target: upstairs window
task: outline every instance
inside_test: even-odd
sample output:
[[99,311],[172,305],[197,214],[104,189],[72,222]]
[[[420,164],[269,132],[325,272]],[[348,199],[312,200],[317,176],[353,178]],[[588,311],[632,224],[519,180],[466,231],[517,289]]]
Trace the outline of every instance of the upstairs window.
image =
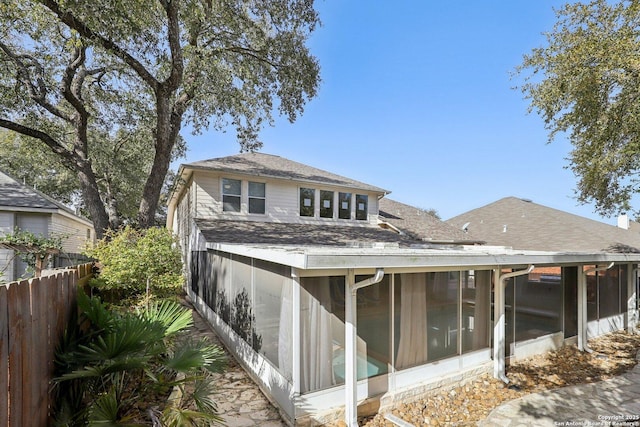
[[356,220],[368,220],[368,195],[356,195]]
[[248,185],[248,205],[249,213],[254,214],[265,214],[266,210],[266,200],[265,183],[249,182]]
[[222,178],[223,210],[225,212],[240,212],[241,208],[241,180]]
[[338,200],[338,217],[341,219],[351,219],[351,193],[344,193],[340,192]]
[[315,190],[307,188],[300,188],[300,216],[313,217],[314,215],[314,208]]
[[334,192],[332,191],[320,190],[320,218],[334,218]]

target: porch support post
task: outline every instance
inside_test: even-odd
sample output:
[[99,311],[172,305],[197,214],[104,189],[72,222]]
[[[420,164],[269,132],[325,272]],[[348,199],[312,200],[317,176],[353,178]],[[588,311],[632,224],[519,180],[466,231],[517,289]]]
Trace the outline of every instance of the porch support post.
[[579,271],[578,284],[578,349],[581,351],[586,351],[593,354],[593,350],[588,345],[588,333],[587,294],[587,275],[593,272],[595,272],[607,270],[614,266],[615,262],[611,262],[609,265],[602,267],[596,267],[585,270],[580,266],[578,267],[584,271]]
[[586,276],[582,270],[584,270],[583,266],[578,266],[577,301],[577,336],[578,340],[577,345],[579,351],[585,351],[587,336],[586,329],[587,331],[587,312],[586,308],[587,304],[586,281]]
[[506,280],[518,276],[528,274],[534,269],[534,265],[529,265],[528,269],[508,273],[501,275],[501,268],[496,269],[496,283],[494,291],[494,377],[508,384],[510,380],[506,377],[505,370],[505,351],[506,347],[505,318],[505,296]]
[[630,263],[627,267],[627,329],[628,333],[633,334],[637,333],[638,313],[636,308],[637,306],[636,282],[637,268],[634,268],[634,265]]
[[500,281],[501,267],[494,270],[496,286],[494,288],[494,317],[493,340],[493,355],[494,365],[493,374],[495,378],[502,379],[501,376],[503,376],[505,371],[505,289],[498,285],[502,282]]
[[384,269],[377,268],[375,275],[355,284],[355,272],[352,268],[348,270],[345,293],[345,403],[345,422],[348,427],[358,427],[357,418],[357,290],[361,288],[375,284],[381,281],[384,276]]
[[292,284],[292,343],[292,379],[294,398],[295,399],[300,396],[301,390],[301,348],[300,307],[300,279],[296,268],[291,268]]
[[358,426],[357,421],[357,354],[356,348],[357,344],[357,301],[356,295],[357,291],[354,286],[355,282],[355,275],[353,269],[349,269],[347,275],[345,295],[345,389],[346,393],[345,400],[346,405],[345,410],[345,422],[348,427],[354,427]]

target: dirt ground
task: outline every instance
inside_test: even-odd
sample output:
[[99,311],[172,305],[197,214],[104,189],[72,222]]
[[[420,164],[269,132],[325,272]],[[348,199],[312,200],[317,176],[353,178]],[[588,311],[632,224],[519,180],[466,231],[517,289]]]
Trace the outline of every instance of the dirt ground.
[[[525,359],[514,363],[507,367],[507,375],[512,382],[508,386],[488,375],[484,375],[462,386],[433,394],[423,399],[410,403],[397,405],[391,412],[402,419],[417,426],[468,426],[486,418],[490,411],[504,402],[527,394],[572,385],[600,381],[628,371],[636,365],[636,353],[640,350],[640,336],[619,332],[590,340],[589,345],[595,353],[579,352],[575,346],[568,346],[559,350]],[[359,425],[369,427],[394,427],[391,423],[383,419],[382,413],[372,417],[361,419]]]

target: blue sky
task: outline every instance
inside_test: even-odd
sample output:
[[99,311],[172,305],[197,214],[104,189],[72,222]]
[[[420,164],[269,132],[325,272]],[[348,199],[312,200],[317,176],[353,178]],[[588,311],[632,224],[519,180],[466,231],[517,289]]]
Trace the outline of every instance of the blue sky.
[[[446,219],[507,196],[526,198],[543,205],[614,224],[616,218],[602,218],[593,213],[593,207],[578,204],[574,197],[576,179],[566,167],[570,144],[562,138],[548,144],[543,122],[535,113],[527,114],[528,104],[519,91],[512,88],[519,83],[510,74],[531,49],[544,44],[543,32],[551,30],[555,20],[553,8],[562,6],[562,1],[488,1],[455,3],[415,0],[393,1],[346,1],[324,0],[316,3],[323,24],[312,36],[310,48],[320,61],[322,80],[318,96],[307,105],[304,114],[293,124],[278,118],[275,127],[262,131],[263,152],[282,156],[390,190],[390,198],[420,207],[436,209],[442,218]],[[240,149],[232,134],[211,131],[195,137],[184,131],[189,148],[185,162],[236,154]]]

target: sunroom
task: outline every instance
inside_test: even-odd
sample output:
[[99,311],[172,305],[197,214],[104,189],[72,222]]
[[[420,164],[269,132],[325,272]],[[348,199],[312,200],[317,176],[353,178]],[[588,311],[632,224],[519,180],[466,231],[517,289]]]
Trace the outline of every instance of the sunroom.
[[593,254],[514,251],[500,247],[424,245],[403,246],[391,243],[342,246],[208,243],[191,253],[190,295],[197,309],[209,320],[226,344],[291,424],[307,426],[342,417],[349,426],[356,425],[358,410],[366,412],[368,403],[385,405],[420,393],[446,381],[455,381],[480,372],[490,372],[506,381],[505,364],[509,357],[521,357],[574,342],[587,351],[586,337],[634,325],[637,320],[636,264],[640,261],[640,254],[603,253]]

